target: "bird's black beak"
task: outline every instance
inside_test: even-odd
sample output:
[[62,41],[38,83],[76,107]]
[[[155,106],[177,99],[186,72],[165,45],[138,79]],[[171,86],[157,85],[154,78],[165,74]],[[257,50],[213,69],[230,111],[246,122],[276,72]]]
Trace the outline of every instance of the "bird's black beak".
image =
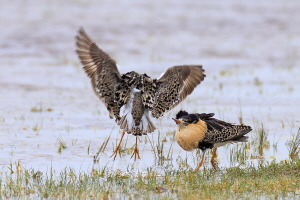
[[177,125],[181,123],[181,120],[180,120],[173,118],[172,118],[176,123]]

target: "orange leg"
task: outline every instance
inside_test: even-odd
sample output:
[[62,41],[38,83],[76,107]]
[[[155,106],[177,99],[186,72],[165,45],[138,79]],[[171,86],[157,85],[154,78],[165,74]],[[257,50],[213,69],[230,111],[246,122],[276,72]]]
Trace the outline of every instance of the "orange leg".
[[194,171],[195,172],[197,172],[199,169],[203,164],[204,160],[205,151],[205,150],[201,152],[203,152],[201,160],[198,165]]
[[214,169],[217,169],[218,168],[218,164],[216,160],[214,159],[216,155],[217,149],[218,148],[214,148],[213,151],[212,156],[210,161],[212,166],[213,166]]
[[138,159],[136,158],[140,159],[140,157],[138,147],[138,136],[136,136],[136,143],[134,151],[131,157],[131,159],[134,155],[134,160]]
[[115,159],[118,154],[121,155],[120,152],[120,148],[122,140],[125,134],[124,130],[123,132],[122,130],[122,135],[120,140],[116,148],[111,156],[112,158],[114,155],[114,161]]

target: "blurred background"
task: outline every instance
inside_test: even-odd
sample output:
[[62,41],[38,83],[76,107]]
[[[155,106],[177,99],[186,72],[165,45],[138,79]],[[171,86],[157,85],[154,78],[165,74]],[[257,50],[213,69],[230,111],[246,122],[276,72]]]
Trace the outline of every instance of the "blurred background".
[[[181,64],[203,64],[207,77],[185,101],[161,119],[156,121],[157,131],[150,136],[156,142],[159,134],[166,138],[165,146],[172,149],[174,158],[183,155],[194,161],[195,153],[184,152],[173,139],[174,123],[171,119],[181,108],[191,112],[214,112],[217,118],[238,124],[243,123],[253,127],[247,149],[247,162],[255,162],[259,160],[282,160],[290,158],[288,143],[299,128],[300,72],[299,64],[300,48],[300,3],[296,1],[236,1],[232,0],[218,1],[100,1],[46,1],[2,1],[0,11],[1,23],[0,58],[1,65],[0,80],[0,163],[2,167],[19,162],[25,167],[32,167],[47,170],[51,165],[55,170],[67,166],[84,169],[109,163],[115,168],[120,168],[119,163],[134,163],[130,156],[125,156],[113,162],[110,155],[121,132],[113,120],[109,119],[106,109],[93,92],[89,79],[85,74],[75,52],[75,38],[79,27],[83,27],[89,35],[99,46],[116,60],[121,72],[135,71],[147,74],[153,78],[158,77],[170,66]],[[155,158],[150,143],[140,144],[142,160],[138,162],[138,168],[142,169],[153,165]],[[228,155],[233,145],[219,150],[220,166],[232,166]],[[264,152],[258,152],[255,141],[262,130],[266,133]],[[100,162],[93,162],[101,144],[110,136],[110,140],[105,151],[100,153]],[[128,135],[126,146],[131,147],[134,141],[134,136]]]

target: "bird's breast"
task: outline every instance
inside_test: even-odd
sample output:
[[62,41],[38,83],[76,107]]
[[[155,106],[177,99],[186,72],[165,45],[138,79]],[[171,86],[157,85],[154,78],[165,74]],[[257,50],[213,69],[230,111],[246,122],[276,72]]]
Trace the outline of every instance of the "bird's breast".
[[207,127],[204,121],[199,120],[199,122],[195,124],[189,124],[188,126],[182,127],[179,126],[175,136],[176,136],[176,140],[177,142],[184,150],[189,151],[198,148],[200,140],[201,142],[205,136],[205,134],[207,131]]
[[136,125],[139,125],[143,116],[145,109],[142,101],[142,97],[141,92],[135,92],[133,96],[133,100],[132,111],[131,111],[134,121]]

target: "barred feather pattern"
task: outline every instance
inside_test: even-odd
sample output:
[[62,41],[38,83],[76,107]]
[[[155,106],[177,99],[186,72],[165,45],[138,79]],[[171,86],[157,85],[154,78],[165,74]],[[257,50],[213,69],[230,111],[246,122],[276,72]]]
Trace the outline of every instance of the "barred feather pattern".
[[[162,113],[164,113],[173,107],[173,104],[176,104],[180,99],[179,100],[180,83],[180,77],[178,76],[176,71],[172,71],[169,76],[169,80],[170,82],[160,82],[159,81],[157,90],[155,94],[154,101],[157,103],[153,106],[152,115],[157,118],[158,118],[164,114]],[[171,81],[172,84],[170,84]]]
[[205,145],[210,146],[213,144],[228,142],[240,142],[238,141],[244,142],[247,140],[247,136],[243,136],[248,133],[252,130],[250,126],[242,125],[237,125],[213,118],[214,114],[215,113],[200,113],[202,114],[197,113],[189,114],[189,113],[185,111],[181,111],[176,115],[176,119],[182,119],[185,123],[186,129],[188,129],[190,123],[191,124],[196,124],[204,122],[207,128],[205,135],[201,141],[198,142],[203,146]]
[[76,38],[77,49],[76,51],[86,73],[90,77],[93,88],[96,94],[106,107],[109,112],[110,118],[115,118],[120,128],[129,133],[136,135],[146,134],[152,132],[156,129],[150,118],[150,115],[155,118],[163,117],[164,113],[172,109],[186,98],[200,82],[204,80],[205,75],[201,65],[182,65],[170,67],[159,79],[152,79],[146,74],[142,74],[132,71],[124,74],[120,74],[115,62],[108,54],[98,47],[94,41],[87,35],[85,31],[81,28]]
[[202,114],[198,114],[200,120],[202,120],[206,123],[207,127],[207,132],[205,137],[202,141],[209,143],[218,143],[232,140],[236,140],[237,141],[241,139],[246,141],[247,137],[243,135],[248,133],[252,130],[250,126],[242,125],[237,125],[213,118],[211,117],[215,114],[212,113],[208,114],[204,113]]

